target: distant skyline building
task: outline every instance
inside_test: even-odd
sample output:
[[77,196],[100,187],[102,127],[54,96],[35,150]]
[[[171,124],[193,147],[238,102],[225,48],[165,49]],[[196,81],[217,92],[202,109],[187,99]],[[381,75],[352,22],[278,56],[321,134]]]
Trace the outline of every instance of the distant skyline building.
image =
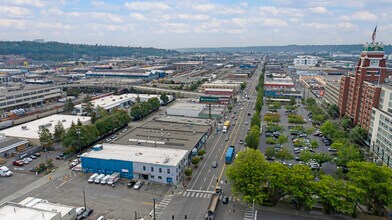
[[365,44],[364,48],[356,65],[355,73],[353,74],[342,76],[340,83],[340,87],[338,104],[340,111],[340,117],[347,116],[351,118],[354,125],[360,124],[360,126],[368,131],[373,107],[377,107],[379,103],[381,89],[380,84],[384,84],[388,77],[386,61],[384,57],[384,48],[382,43],[374,42],[376,43]]
[[314,66],[318,63],[317,58],[318,57],[312,56],[298,56],[298,57],[294,59],[294,66]]

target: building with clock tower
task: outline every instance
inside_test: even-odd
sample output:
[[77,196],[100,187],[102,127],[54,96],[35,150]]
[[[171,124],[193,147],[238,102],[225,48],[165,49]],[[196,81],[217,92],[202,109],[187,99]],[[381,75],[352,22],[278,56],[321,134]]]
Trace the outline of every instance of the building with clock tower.
[[379,103],[381,89],[381,85],[384,84],[390,75],[387,71],[387,65],[386,60],[384,57],[384,47],[382,43],[374,42],[365,44],[353,74],[342,76],[340,83],[339,97],[338,104],[340,111],[340,117],[347,116],[351,118],[354,125],[359,125],[368,131],[369,129],[373,107],[378,107]]

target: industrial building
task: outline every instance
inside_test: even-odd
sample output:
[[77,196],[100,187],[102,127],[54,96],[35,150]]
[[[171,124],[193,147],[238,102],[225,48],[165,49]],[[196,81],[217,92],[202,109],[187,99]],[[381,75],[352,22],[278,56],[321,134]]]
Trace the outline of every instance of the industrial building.
[[230,89],[234,91],[234,93],[236,93],[240,90],[240,86],[241,82],[233,81],[217,81],[210,83],[206,83],[202,84],[200,88],[201,88],[201,92],[205,93],[205,89],[209,88],[212,89]]
[[29,141],[33,145],[40,145],[39,138],[39,132],[41,128],[47,128],[53,135],[55,125],[60,121],[63,125],[65,130],[71,127],[72,121],[75,125],[79,119],[84,125],[91,123],[90,117],[84,116],[80,116],[64,115],[57,114],[39,119],[19,125],[0,131],[5,134],[6,137],[11,137],[25,139]]
[[53,101],[63,96],[63,90],[59,87],[36,87],[34,88],[27,88],[21,91],[17,91],[2,93],[0,95],[0,113],[19,108],[28,108],[33,107],[40,106],[44,104],[49,104]]
[[24,150],[28,147],[28,143],[30,143],[26,140],[18,139],[19,138],[5,137],[6,136],[2,133],[0,133],[0,157],[2,157],[6,158],[11,157],[14,153],[23,151]]
[[119,172],[121,177],[131,179],[140,179],[167,184],[177,184],[181,178],[184,169],[188,163],[187,155],[190,153],[186,150],[158,147],[146,147],[142,145],[135,145],[103,144],[94,146],[92,151],[85,153],[81,156],[83,171],[86,172],[106,174],[111,174],[115,172]]
[[138,79],[142,79],[146,81],[149,81],[157,79],[161,77],[165,77],[161,71],[148,71],[136,72],[129,70],[92,70],[94,71],[89,71],[84,75],[88,78],[117,78]]
[[378,107],[373,107],[372,112],[369,133],[370,142],[369,147],[370,151],[374,153],[375,157],[374,158],[375,162],[381,161],[383,165],[384,164],[392,168],[392,85],[384,85],[381,87],[380,100]]
[[302,85],[303,85],[307,88],[308,88],[312,90],[324,90],[326,83],[325,78],[317,75],[303,75],[299,77],[299,79]]
[[[126,108],[130,107],[134,102],[135,104],[138,97],[139,97],[141,103],[147,101],[152,98],[158,98],[162,104],[162,100],[160,100],[160,95],[150,94],[138,94],[126,93],[128,94],[117,95],[113,95],[102,97],[97,99],[93,99],[91,102],[93,106],[93,108],[97,108],[99,106],[110,112],[115,109],[120,108]],[[76,113],[82,113],[83,111],[84,104],[79,104],[74,107]],[[172,96],[168,94],[169,101],[172,100]]]
[[76,217],[76,211],[74,207],[72,207],[60,204],[51,203],[46,200],[31,197],[27,197],[27,198],[20,202],[21,203],[6,202],[0,205],[0,220],[20,219],[37,220],[74,220]]
[[167,114],[169,115],[173,115],[189,117],[195,117],[195,118],[199,117],[199,115],[206,106],[205,104],[193,103],[176,103],[167,108]]

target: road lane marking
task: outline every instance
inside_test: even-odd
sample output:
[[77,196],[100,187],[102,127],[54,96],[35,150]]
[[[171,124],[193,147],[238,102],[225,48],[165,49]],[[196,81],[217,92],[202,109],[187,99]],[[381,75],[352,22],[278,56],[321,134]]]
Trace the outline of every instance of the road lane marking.
[[209,173],[211,169],[209,169],[208,172]]
[[199,195],[199,193],[196,193],[196,197],[200,196]]
[[204,181],[202,182],[205,182],[207,178],[205,177]]
[[191,198],[192,197],[194,197],[195,193],[196,192],[192,192]]

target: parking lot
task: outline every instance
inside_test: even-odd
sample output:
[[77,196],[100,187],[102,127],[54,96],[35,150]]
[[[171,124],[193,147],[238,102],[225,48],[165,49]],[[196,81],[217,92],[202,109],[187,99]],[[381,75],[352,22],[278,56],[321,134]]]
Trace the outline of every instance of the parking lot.
[[[283,147],[288,147],[291,153],[295,157],[299,155],[294,151],[295,147],[293,141],[293,139],[298,137],[295,135],[291,135],[290,132],[289,126],[294,126],[288,122],[288,115],[286,114],[284,106],[276,112],[280,114],[280,121],[279,125],[284,127],[284,132],[280,133],[288,137],[288,143],[284,144]],[[332,154],[333,153],[328,151],[328,146],[325,145],[320,137],[311,134],[306,137],[310,140],[308,141],[316,140],[318,144],[318,148],[314,149],[315,153],[328,152],[331,154],[332,158],[337,157]],[[302,104],[299,104],[296,114],[300,115],[308,122],[302,125],[305,129],[313,127],[309,121],[308,112],[304,108]],[[336,169],[336,165],[332,162],[327,162],[322,165],[322,170],[327,173],[331,174],[335,173]],[[274,145],[266,144],[266,133],[264,128],[264,131],[260,137],[260,150],[265,154],[266,147]],[[288,160],[284,162],[288,165],[291,164],[293,165],[301,162],[300,161],[294,160]],[[264,116],[268,111],[267,105],[264,105],[262,111],[262,116]]]

